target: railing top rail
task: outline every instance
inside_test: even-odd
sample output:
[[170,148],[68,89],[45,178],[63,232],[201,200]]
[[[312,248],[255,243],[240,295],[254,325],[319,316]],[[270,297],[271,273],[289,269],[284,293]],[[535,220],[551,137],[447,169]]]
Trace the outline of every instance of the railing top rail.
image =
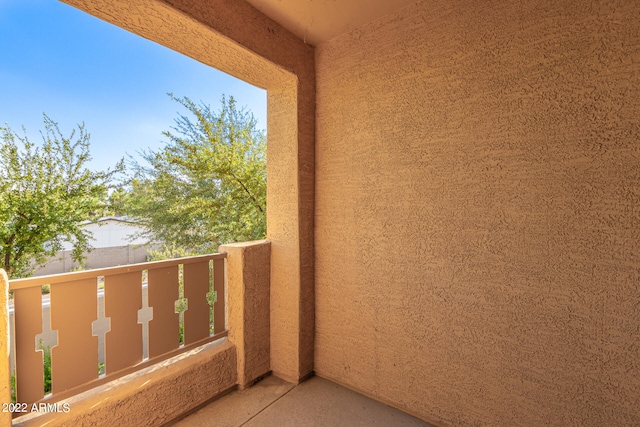
[[9,280],[9,289],[12,290],[41,286],[47,284],[53,284],[73,281],[102,276],[107,276],[146,270],[154,268],[161,268],[181,264],[188,264],[200,262],[207,260],[224,259],[228,255],[224,252],[219,253],[189,257],[179,258],[134,264],[81,271],[34,277]]

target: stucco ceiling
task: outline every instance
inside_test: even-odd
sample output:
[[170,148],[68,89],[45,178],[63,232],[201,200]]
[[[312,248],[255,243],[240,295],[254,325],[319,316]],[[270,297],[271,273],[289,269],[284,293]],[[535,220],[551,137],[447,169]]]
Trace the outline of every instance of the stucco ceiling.
[[333,38],[338,35],[377,19],[416,1],[417,0],[245,0],[250,4],[309,44],[316,45],[322,42]]

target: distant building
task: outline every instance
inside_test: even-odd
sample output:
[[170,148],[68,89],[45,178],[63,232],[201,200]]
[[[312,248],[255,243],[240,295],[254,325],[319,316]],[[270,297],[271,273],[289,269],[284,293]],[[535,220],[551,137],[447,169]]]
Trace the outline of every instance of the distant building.
[[[82,227],[93,234],[93,238],[89,240],[89,244],[93,249],[108,247],[132,245],[143,245],[148,243],[148,239],[140,237],[135,237],[135,235],[141,233],[144,229],[131,220],[125,217],[112,217],[102,217],[96,222],[88,222]],[[63,242],[63,250],[69,250],[73,249],[72,243],[67,242]]]
[[133,221],[124,217],[105,217],[93,222],[88,222],[83,225],[84,230],[90,231],[93,235],[89,242],[91,250],[85,254],[85,259],[82,265],[79,265],[71,259],[72,244],[63,242],[63,249],[47,263],[34,271],[33,276],[64,273],[80,268],[91,269],[146,262],[149,254],[149,250],[153,247],[146,239],[138,236],[144,229]]

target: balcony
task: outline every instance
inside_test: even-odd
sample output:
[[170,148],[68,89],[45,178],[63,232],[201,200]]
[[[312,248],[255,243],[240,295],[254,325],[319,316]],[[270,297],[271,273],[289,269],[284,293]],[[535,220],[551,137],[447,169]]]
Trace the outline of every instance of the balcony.
[[[267,235],[272,245],[227,249],[227,337],[85,392],[70,414],[59,414],[61,424],[78,425],[75,414],[96,425],[160,425],[226,391],[246,387],[269,371],[295,384],[314,372],[439,425],[524,425],[621,426],[640,425],[640,323],[639,146],[638,2],[598,2],[588,9],[569,2],[479,2],[417,1],[375,19],[358,20],[374,9],[369,2],[353,2],[352,29],[332,24],[331,2],[313,2],[320,11],[307,17],[345,31],[310,44],[306,32],[312,23],[295,16],[291,2],[261,1],[279,6],[254,8],[249,2],[173,0],[63,0],[69,4],[269,91]],[[0,372],[0,393],[8,394],[8,357]],[[0,351],[9,353],[7,338],[0,339]],[[54,419],[45,413],[39,425]]]
[[[99,424],[115,419],[126,420],[127,425],[162,425],[220,394],[238,387],[244,388],[257,378],[269,373],[269,241],[222,246],[224,252],[217,254],[16,280],[1,283],[5,297],[10,289],[14,294],[13,305],[3,303],[3,319],[13,318],[12,333],[3,335],[2,349],[12,348],[16,390],[13,425],[61,425],[89,419]],[[246,299],[258,300],[262,306],[245,311]],[[44,303],[41,288],[45,284],[50,285],[51,293]],[[45,391],[45,380],[50,377],[50,393]],[[8,385],[7,369],[3,369],[3,383]],[[251,340],[245,339],[244,331],[251,329]]]
[[[161,425],[169,423],[179,426],[240,425],[264,426],[291,423],[298,425],[370,425],[377,422],[386,425],[429,426],[425,422],[317,376],[297,385],[268,374],[269,248],[268,241],[224,246],[224,253],[9,281],[9,287],[14,293],[14,302],[6,307],[15,324],[11,326],[18,402],[12,426],[83,424],[90,420],[100,425],[116,420],[123,425]],[[50,359],[51,393],[44,393],[45,349]],[[40,294],[43,283],[51,286],[50,298]]]

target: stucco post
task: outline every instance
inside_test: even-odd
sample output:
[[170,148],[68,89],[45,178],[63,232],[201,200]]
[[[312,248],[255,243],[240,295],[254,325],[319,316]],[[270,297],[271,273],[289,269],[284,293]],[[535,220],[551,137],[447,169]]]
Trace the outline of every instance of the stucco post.
[[315,50],[246,2],[222,0],[61,0],[66,3],[218,69],[267,90],[268,105],[267,182],[267,238],[271,243],[271,292],[270,296],[271,316],[270,370],[282,377],[297,383],[313,371],[315,330],[314,245],[315,161],[315,112],[316,98]]
[[[0,362],[0,403],[11,403],[10,374],[11,376],[9,363],[10,347],[9,314],[8,303],[9,282],[6,272],[2,269],[0,269]],[[12,418],[10,412],[4,412],[0,411],[0,426],[10,426]]]
[[251,385],[253,381],[270,371],[270,255],[271,247],[270,242],[265,240],[224,245],[220,247],[218,251],[227,253],[227,276],[228,338],[235,346],[237,350],[237,364],[238,388],[243,389]]

